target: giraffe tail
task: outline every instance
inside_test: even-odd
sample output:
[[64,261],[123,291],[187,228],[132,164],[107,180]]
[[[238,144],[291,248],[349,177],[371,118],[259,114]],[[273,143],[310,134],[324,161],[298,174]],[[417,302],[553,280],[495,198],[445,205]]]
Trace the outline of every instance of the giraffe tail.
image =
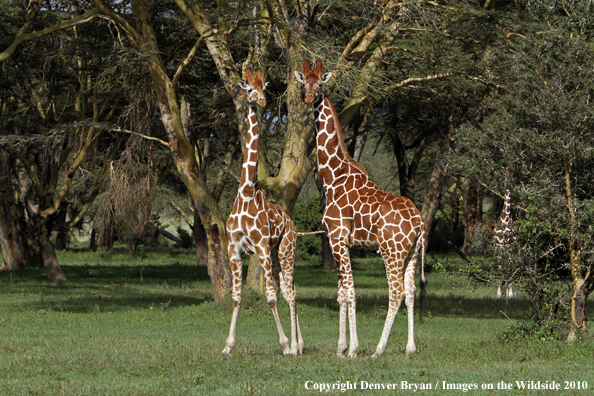
[[422,315],[424,309],[426,294],[426,287],[428,283],[425,277],[424,272],[425,248],[425,243],[421,243],[419,248],[420,252],[420,273],[421,277],[420,282],[420,288],[419,313],[419,321],[423,321]]
[[310,235],[321,234],[325,232],[326,231],[315,231],[311,232],[297,232],[297,235],[298,237]]

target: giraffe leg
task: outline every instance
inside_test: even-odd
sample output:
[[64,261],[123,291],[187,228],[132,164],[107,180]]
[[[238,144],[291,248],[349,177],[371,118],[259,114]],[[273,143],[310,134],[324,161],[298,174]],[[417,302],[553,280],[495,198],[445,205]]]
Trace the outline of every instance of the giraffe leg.
[[383,354],[385,350],[395,318],[403,300],[405,295],[404,290],[403,258],[397,256],[402,256],[402,253],[388,252],[381,252],[384,260],[389,289],[389,307],[381,337],[375,352],[372,356],[372,358],[376,358]]
[[296,232],[290,230],[285,233],[279,245],[278,255],[282,271],[280,275],[281,290],[290,310],[291,326],[291,345],[290,354],[297,355],[301,353],[303,349],[303,343],[300,332],[296,310],[296,292],[294,282],[294,260],[296,249]]
[[342,283],[342,279],[339,269],[338,280],[338,290],[337,301],[339,305],[339,337],[337,353],[337,357],[344,357],[344,353],[348,347],[346,327],[347,313],[347,304],[345,292]]
[[340,332],[337,356],[342,356],[346,348],[346,313],[348,308],[349,327],[350,337],[348,357],[355,358],[358,352],[359,347],[356,324],[356,298],[349,253],[345,242],[330,241],[334,258],[338,264],[339,280],[338,301],[340,308]]
[[406,348],[406,356],[416,352],[416,348],[414,338],[414,304],[416,289],[414,277],[415,273],[415,263],[417,262],[418,250],[415,250],[415,253],[411,259],[407,263],[405,267],[404,282],[404,292],[406,300],[408,324],[408,340]]
[[242,266],[239,250],[235,244],[229,242],[229,249],[228,247],[232,274],[232,301],[233,305],[230,328],[228,337],[226,341],[226,346],[222,352],[222,355],[229,355],[235,345],[235,341],[237,322],[241,301]]
[[276,292],[274,287],[272,269],[272,263],[270,253],[270,249],[268,244],[262,244],[266,246],[256,249],[256,252],[259,258],[264,271],[265,283],[266,289],[265,294],[272,311],[279,335],[279,342],[283,350],[283,354],[290,354],[289,340],[285,335],[280,320],[277,307],[277,303]]
[[516,288],[514,283],[510,283],[506,286],[508,287],[507,294],[507,298],[510,299],[516,298],[517,294],[516,293]]

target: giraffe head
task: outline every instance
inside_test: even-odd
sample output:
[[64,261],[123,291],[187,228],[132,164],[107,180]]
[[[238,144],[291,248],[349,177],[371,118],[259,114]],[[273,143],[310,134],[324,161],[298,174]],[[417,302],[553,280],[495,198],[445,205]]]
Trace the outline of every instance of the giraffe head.
[[246,75],[246,81],[240,81],[239,84],[241,88],[247,91],[248,101],[251,103],[256,102],[262,107],[266,107],[266,99],[264,93],[268,82],[264,83],[264,72],[260,69],[256,69],[256,75],[254,76],[250,68],[247,68],[245,73]]
[[322,61],[318,59],[316,62],[315,69],[311,69],[309,61],[305,58],[303,61],[303,73],[295,71],[295,75],[298,81],[305,86],[305,102],[309,104],[312,103],[319,94],[321,90],[321,85],[328,82],[333,74],[329,73],[322,74]]

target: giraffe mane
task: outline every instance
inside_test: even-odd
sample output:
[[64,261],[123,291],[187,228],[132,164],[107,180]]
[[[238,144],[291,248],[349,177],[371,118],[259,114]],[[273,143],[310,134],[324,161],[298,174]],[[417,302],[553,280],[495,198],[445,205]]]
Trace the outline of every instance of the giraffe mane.
[[350,154],[346,146],[339,119],[336,111],[334,107],[332,102],[329,100],[327,101],[330,106],[332,112],[332,116],[334,120],[334,124],[336,133],[338,137],[338,145],[339,149],[347,160],[349,164],[357,169],[367,176],[368,176],[368,173],[363,166],[356,161]]
[[[348,151],[344,138],[339,120],[338,115],[333,105],[332,101],[328,100],[332,113],[335,128],[338,138],[338,142],[339,148],[349,164],[353,166],[367,176],[368,174],[364,167],[354,160]],[[306,59],[304,59],[304,72],[306,72],[306,65],[310,72],[314,73],[318,79],[321,78],[323,64],[321,59],[317,59],[315,69],[312,70],[309,65],[309,61]],[[322,89],[321,91],[325,100],[326,96]]]

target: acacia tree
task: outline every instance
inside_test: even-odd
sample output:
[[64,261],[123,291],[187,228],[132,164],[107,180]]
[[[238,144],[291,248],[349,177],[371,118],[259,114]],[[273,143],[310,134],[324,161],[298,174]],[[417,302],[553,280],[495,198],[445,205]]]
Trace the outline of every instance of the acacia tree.
[[[365,119],[365,112],[375,100],[413,84],[425,84],[458,75],[470,76],[484,85],[488,78],[479,70],[469,71],[455,64],[461,57],[476,57],[476,52],[445,51],[445,47],[468,48],[468,40],[449,34],[450,26],[434,23],[446,21],[451,15],[466,14],[470,6],[460,1],[459,9],[432,2],[387,0],[380,2],[350,2],[332,3],[323,8],[317,1],[301,0],[291,1],[269,0],[254,4],[255,10],[244,2],[222,2],[213,3],[185,0],[175,0],[176,10],[168,4],[136,0],[118,3],[95,0],[96,7],[125,31],[121,42],[128,48],[134,48],[142,53],[153,82],[166,136],[162,141],[171,151],[181,178],[188,190],[206,233],[210,248],[209,268],[218,299],[229,288],[223,217],[217,204],[224,178],[211,183],[206,178],[207,166],[220,166],[208,150],[214,145],[213,136],[198,138],[191,133],[188,103],[181,96],[180,84],[203,43],[232,103],[230,107],[235,112],[240,139],[245,140],[247,103],[237,84],[241,77],[241,70],[247,63],[266,69],[280,94],[280,105],[277,111],[267,113],[265,119],[273,124],[270,133],[262,139],[258,175],[260,184],[269,198],[291,213],[302,185],[315,164],[311,109],[303,103],[292,72],[301,68],[303,58],[323,57],[335,76],[325,90],[334,96],[338,108],[344,108],[340,115],[343,128],[348,128],[353,119]],[[177,43],[168,40],[168,21],[173,15],[178,22],[179,32]],[[265,158],[272,153],[269,144],[280,136],[281,154],[273,161]],[[247,283],[257,283],[258,262],[252,260]],[[234,148],[226,149],[220,157],[229,166]],[[188,55],[181,61],[172,54],[184,50]],[[434,56],[437,41],[441,44],[439,57]],[[165,7],[168,11],[158,14],[159,7]],[[328,40],[329,33],[335,41]]]
[[[15,41],[3,54],[2,78],[0,133],[0,166],[3,171],[0,182],[0,245],[2,249],[4,268],[17,269],[29,266],[44,266],[50,279],[66,279],[55,255],[55,246],[60,234],[79,224],[102,186],[109,164],[117,152],[119,143],[109,139],[101,139],[103,129],[96,126],[97,122],[109,120],[117,109],[118,90],[113,87],[114,76],[102,74],[109,63],[102,61],[102,42],[100,36],[85,35],[81,21],[89,21],[88,14],[84,19],[76,18],[69,23],[56,23],[23,38],[24,32],[39,24],[52,23],[66,14],[79,13],[77,9],[56,7],[45,11],[38,17],[40,4],[32,1],[33,8]],[[75,179],[79,179],[81,166],[89,172],[88,194],[80,200],[74,200],[70,192]],[[106,152],[101,161],[88,161],[93,151]],[[95,47],[89,52],[89,45]]]
[[[528,4],[532,25],[521,36],[517,35],[508,60],[511,66],[505,90],[491,99],[481,111],[484,115],[474,124],[464,124],[457,135],[458,143],[463,147],[456,158],[457,167],[481,180],[489,189],[502,193],[507,186],[511,188],[514,199],[523,210],[519,211],[518,242],[513,249],[513,259],[504,276],[521,281],[525,289],[532,292],[535,284],[549,284],[565,272],[571,274],[572,283],[570,340],[587,329],[586,302],[594,287],[592,231],[591,226],[594,215],[592,180],[594,129],[590,101],[594,92],[592,17],[588,4],[573,5],[543,0]],[[560,303],[558,293],[548,292],[549,317],[554,317]],[[542,295],[546,290],[540,287],[532,300],[538,305],[534,316],[542,315]],[[509,169],[514,173],[512,182]]]

